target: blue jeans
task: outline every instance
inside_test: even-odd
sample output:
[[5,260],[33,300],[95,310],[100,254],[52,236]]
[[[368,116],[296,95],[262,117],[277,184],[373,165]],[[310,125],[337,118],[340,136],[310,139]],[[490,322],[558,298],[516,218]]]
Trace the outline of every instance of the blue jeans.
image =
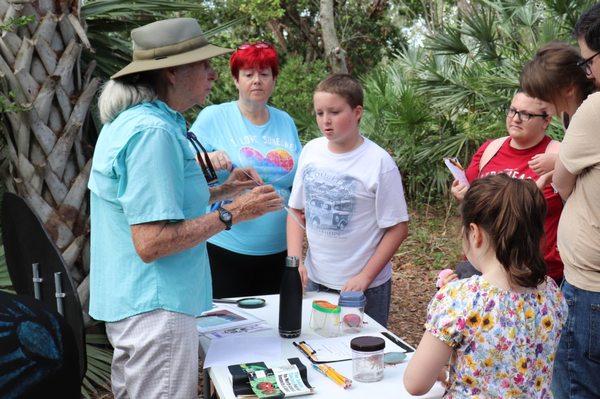
[[600,399],[600,292],[593,292],[580,289],[564,281],[562,286],[562,290],[568,305],[568,317],[563,329],[554,364],[554,374],[552,384],[552,389],[555,399]]
[[[391,298],[392,285],[391,279],[386,282],[378,286],[367,289],[364,293],[367,299],[365,309],[365,313],[367,314],[381,325],[387,328]],[[317,283],[309,279],[306,290],[309,291],[326,292],[339,293],[339,291]]]

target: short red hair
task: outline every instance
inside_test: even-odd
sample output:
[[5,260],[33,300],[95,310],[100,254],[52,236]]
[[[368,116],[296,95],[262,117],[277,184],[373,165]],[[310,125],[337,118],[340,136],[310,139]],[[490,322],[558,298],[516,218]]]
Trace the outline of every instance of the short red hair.
[[230,57],[230,68],[232,76],[237,80],[239,76],[240,69],[246,69],[255,68],[259,69],[270,68],[272,72],[273,77],[276,78],[279,72],[279,64],[277,52],[274,47],[270,44],[262,42],[256,43],[247,43],[240,46]]

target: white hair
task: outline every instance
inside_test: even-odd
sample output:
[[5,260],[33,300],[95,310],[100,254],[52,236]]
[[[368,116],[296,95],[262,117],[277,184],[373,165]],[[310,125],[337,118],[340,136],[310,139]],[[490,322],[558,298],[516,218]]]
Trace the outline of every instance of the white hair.
[[104,84],[98,101],[98,105],[101,122],[104,124],[112,121],[123,111],[135,105],[145,102],[149,102],[155,100],[157,96],[156,90],[149,85],[143,83],[133,84],[125,83],[121,80],[115,80],[111,79]]

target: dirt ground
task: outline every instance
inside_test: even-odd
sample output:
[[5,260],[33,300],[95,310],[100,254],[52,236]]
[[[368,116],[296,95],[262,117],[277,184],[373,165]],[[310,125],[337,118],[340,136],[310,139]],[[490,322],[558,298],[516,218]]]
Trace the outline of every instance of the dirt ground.
[[435,291],[435,279],[437,275],[437,271],[421,267],[411,263],[403,264],[399,262],[394,264],[393,279],[393,294],[388,325],[388,329],[390,330],[410,344],[416,346],[419,342],[423,333],[423,325],[425,321],[427,306]]

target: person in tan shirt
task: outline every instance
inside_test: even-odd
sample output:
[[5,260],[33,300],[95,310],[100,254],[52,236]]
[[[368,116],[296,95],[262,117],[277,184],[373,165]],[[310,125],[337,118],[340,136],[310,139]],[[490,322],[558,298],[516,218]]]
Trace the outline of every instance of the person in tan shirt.
[[563,113],[563,123],[567,129],[556,160],[553,183],[565,203],[558,228],[558,248],[564,264],[564,282],[561,288],[569,307],[568,319],[563,330],[555,360],[552,388],[555,399],[572,398],[583,399],[600,398],[600,384],[596,381],[600,375],[600,136],[600,92],[586,96],[586,83],[581,77],[587,77],[587,83],[600,89],[600,2],[583,14],[575,26],[574,36],[578,39],[581,57],[573,56],[565,44],[555,44],[553,48],[541,49],[532,61],[525,66],[520,80],[524,90],[535,96],[554,103],[558,112]]
[[561,256],[565,264],[565,277],[568,283],[584,290],[595,292],[600,296],[600,141],[598,135],[598,126],[600,126],[600,93],[594,93],[583,102],[575,114],[565,135],[559,154],[556,171],[553,180],[556,187],[566,203],[558,226],[558,244]]

